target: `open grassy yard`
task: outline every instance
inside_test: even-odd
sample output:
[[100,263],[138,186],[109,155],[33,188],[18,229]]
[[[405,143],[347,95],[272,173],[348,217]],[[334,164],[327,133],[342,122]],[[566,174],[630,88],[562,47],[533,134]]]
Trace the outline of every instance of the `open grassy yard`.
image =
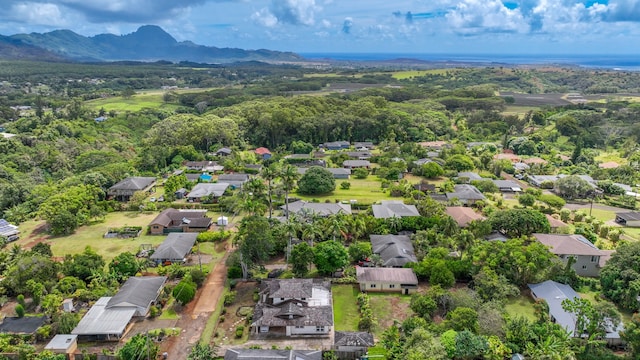
[[355,285],[332,285],[332,294],[334,314],[334,326],[336,331],[358,331],[359,310],[357,305],[356,298],[359,292]]
[[91,100],[86,102],[86,106],[92,109],[97,110],[104,108],[104,110],[108,112],[113,111],[119,112],[130,111],[132,112],[139,111],[144,108],[163,109],[167,109],[172,110],[178,107],[177,105],[164,103],[162,98],[162,94],[151,93],[149,94],[137,94],[127,99],[120,97],[112,97],[108,98]]
[[533,299],[529,296],[524,295],[520,295],[520,296],[508,299],[505,305],[505,309],[508,315],[512,317],[523,316],[532,321],[536,319],[533,307],[534,303]]
[[369,293],[372,311],[376,318],[378,324],[373,328],[374,337],[379,338],[386,329],[393,325],[395,321],[401,322],[409,317],[413,316],[413,312],[409,308],[410,301],[411,297],[407,295],[402,295],[398,293]]
[[[368,204],[383,200],[389,200],[390,196],[388,192],[384,192],[381,188],[381,182],[374,176],[370,176],[366,179],[336,179],[336,188],[332,193],[321,195],[307,195],[295,194],[293,195],[307,201],[315,199],[321,202],[328,200],[332,202],[336,200],[345,201],[355,200],[359,203],[364,203]],[[339,185],[344,181],[348,181],[351,185],[350,189],[346,190],[342,189]]]

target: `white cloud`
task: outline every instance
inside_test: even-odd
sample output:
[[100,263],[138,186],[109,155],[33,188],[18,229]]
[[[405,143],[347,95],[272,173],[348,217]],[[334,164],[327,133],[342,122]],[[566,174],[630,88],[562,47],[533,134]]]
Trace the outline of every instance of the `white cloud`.
[[251,15],[251,19],[263,26],[269,27],[273,27],[277,25],[278,23],[278,19],[266,8],[264,8],[256,12]]
[[445,17],[456,32],[467,34],[476,34],[488,32],[524,32],[526,27],[524,25],[524,19],[519,9],[508,9],[500,0],[491,0],[487,1],[479,0],[465,0],[459,2],[456,7],[447,13]]
[[315,0],[272,0],[269,10],[278,20],[281,23],[296,25],[301,25],[312,26],[315,22],[315,13],[322,9],[315,4]]
[[33,3],[26,2],[22,3],[14,4],[9,11],[12,15],[14,21],[18,21],[35,25],[58,26],[65,26],[69,25],[58,6],[53,4]]

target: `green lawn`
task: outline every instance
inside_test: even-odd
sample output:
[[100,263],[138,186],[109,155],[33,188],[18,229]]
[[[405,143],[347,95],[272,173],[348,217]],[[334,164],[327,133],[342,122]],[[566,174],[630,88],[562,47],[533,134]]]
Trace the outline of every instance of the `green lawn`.
[[536,320],[534,309],[534,303],[533,299],[529,296],[523,295],[513,298],[509,298],[505,305],[505,309],[508,315],[512,317],[523,316],[532,321]]
[[358,289],[352,285],[334,285],[332,288],[332,292],[334,315],[334,326],[336,331],[358,331],[359,311],[357,304]]
[[[387,200],[391,198],[388,192],[384,192],[381,188],[381,182],[374,176],[370,176],[366,179],[336,179],[336,188],[332,193],[321,195],[308,195],[294,194],[293,196],[309,201],[315,199],[321,202],[328,200],[332,202],[336,200],[345,201],[355,200],[360,203],[370,204],[382,200]],[[340,188],[340,184],[344,181],[348,181],[351,185],[350,189],[346,190]]]
[[86,106],[97,111],[103,107],[106,112],[113,111],[120,112],[129,111],[134,112],[139,111],[144,108],[163,109],[173,110],[179,107],[178,105],[164,103],[162,97],[161,93],[146,93],[142,94],[136,94],[130,98],[114,97],[92,100],[85,102]]

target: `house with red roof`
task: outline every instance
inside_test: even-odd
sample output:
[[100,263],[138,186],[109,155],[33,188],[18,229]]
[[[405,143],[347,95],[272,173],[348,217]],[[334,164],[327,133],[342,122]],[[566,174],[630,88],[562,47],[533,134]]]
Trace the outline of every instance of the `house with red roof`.
[[270,158],[271,158],[272,154],[271,154],[270,150],[264,147],[260,147],[256,149],[253,151],[263,159],[261,160],[266,160]]

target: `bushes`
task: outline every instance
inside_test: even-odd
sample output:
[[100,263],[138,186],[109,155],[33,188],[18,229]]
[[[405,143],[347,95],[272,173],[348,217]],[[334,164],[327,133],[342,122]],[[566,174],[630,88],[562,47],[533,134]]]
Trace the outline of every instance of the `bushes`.
[[227,240],[231,237],[232,233],[231,231],[226,231],[221,229],[221,230],[213,232],[202,232],[198,234],[197,239],[198,242],[219,242]]
[[244,333],[244,327],[243,325],[239,325],[236,329],[235,333],[235,337],[238,338],[242,338],[242,337]]
[[231,305],[235,300],[237,293],[236,291],[231,291],[227,293],[226,293],[224,297],[224,305],[227,306]]
[[360,312],[360,319],[358,325],[359,330],[368,332],[372,330],[376,323],[370,304],[370,299],[368,295],[364,293],[360,293],[357,297],[357,302]]
[[184,305],[191,301],[195,297],[196,291],[196,284],[190,281],[183,279],[177,284],[173,290],[172,296],[182,305]]

